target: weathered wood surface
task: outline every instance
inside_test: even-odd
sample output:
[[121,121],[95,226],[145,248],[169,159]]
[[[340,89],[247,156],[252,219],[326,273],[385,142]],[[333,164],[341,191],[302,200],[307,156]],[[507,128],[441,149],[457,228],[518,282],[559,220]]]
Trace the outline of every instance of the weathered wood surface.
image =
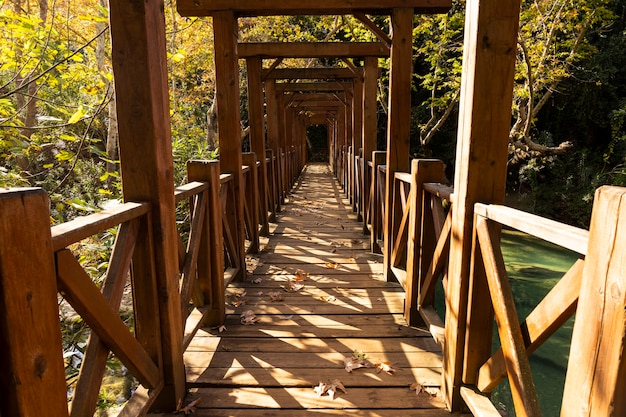
[[[269,240],[259,255],[248,258],[248,276],[244,282],[235,283],[227,289],[225,330],[205,328],[199,331],[186,350],[185,361],[190,392],[184,404],[201,398],[194,415],[205,416],[249,416],[274,415],[297,416],[312,413],[332,415],[405,416],[449,416],[441,396],[437,394],[441,379],[441,350],[425,329],[407,326],[403,317],[404,293],[398,284],[384,282],[380,255],[369,254],[368,242],[354,222],[351,208],[341,194],[326,165],[308,165],[302,180],[289,198]],[[393,375],[370,368],[355,369],[349,374],[344,368],[344,357],[352,357],[353,352],[363,352],[372,363],[388,361],[396,371]],[[335,379],[341,380],[347,392],[338,392],[334,400],[327,395],[318,396],[312,387]],[[240,313],[252,309],[258,320],[254,325],[241,325]],[[300,273],[305,288],[291,292],[283,289]],[[417,381],[438,395],[413,392],[409,386]],[[276,291],[283,300],[272,301],[269,295]],[[337,268],[328,268],[326,262],[340,264]],[[318,216],[325,217],[318,225]]]

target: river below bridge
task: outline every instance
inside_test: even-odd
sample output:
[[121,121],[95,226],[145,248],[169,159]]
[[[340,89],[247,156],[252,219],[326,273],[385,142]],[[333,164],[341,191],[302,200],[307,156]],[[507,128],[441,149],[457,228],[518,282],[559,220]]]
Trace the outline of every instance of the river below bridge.
[[[501,246],[519,317],[526,317],[578,258],[577,254],[525,234],[513,231],[503,231]],[[560,415],[561,402],[572,332],[573,319],[570,320],[530,356],[531,366],[543,416],[548,417]],[[513,408],[508,382],[504,382],[493,395],[492,400],[498,407],[506,410],[509,416],[515,415]],[[497,335],[494,335],[494,346],[497,342]]]

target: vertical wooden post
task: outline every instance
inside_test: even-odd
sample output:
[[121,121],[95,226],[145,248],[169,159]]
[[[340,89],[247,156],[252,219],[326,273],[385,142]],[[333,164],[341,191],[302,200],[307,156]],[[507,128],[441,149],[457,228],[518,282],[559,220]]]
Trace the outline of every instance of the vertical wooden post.
[[444,371],[443,391],[446,399],[452,410],[460,410],[462,403],[459,394],[464,357],[463,357],[469,282],[469,270],[472,246],[473,206],[476,201],[502,203],[505,195],[505,188],[508,136],[510,125],[514,68],[516,56],[520,1],[500,2],[496,0],[472,0],[467,3],[463,66],[455,175],[455,196],[452,212],[452,237],[450,251],[445,326]]
[[57,297],[56,275],[50,228],[49,200],[47,194],[41,189],[7,189],[0,191],[0,349],[3,353],[0,357],[0,389],[2,393],[0,404],[0,414],[7,416],[68,416],[65,378]]
[[245,197],[248,207],[248,214],[250,218],[250,225],[249,236],[250,242],[249,252],[255,254],[259,252],[259,212],[258,208],[259,204],[258,183],[259,182],[257,173],[256,164],[257,161],[255,153],[244,153],[242,156],[244,164],[251,168],[247,174],[245,193]]
[[[363,86],[363,98],[362,102],[363,110],[362,137],[363,159],[363,174],[362,205],[365,216],[366,207],[370,207],[370,189],[374,173],[372,170],[372,177],[369,176],[370,171],[368,165],[372,157],[372,152],[377,150],[377,91],[378,69],[378,59],[374,57],[366,57],[365,62]],[[367,219],[364,219],[363,232],[368,233]]]
[[411,105],[412,57],[413,8],[393,8],[391,19],[392,31],[392,42],[390,56],[390,72],[387,138],[386,175],[385,218],[383,223],[384,231],[384,272],[386,280],[391,280],[393,276],[390,263],[392,247],[392,240],[388,237],[393,228],[393,218],[401,215],[401,207],[392,207],[394,187],[394,175],[396,171],[408,172],[409,168],[410,127]]
[[378,242],[378,238],[381,234],[381,226],[384,230],[383,220],[384,222],[384,216],[380,209],[381,203],[378,191],[379,186],[378,181],[378,167],[383,164],[386,157],[386,151],[374,151],[372,154],[372,174],[370,191],[372,198],[370,202],[370,209],[372,213],[371,228],[371,249],[373,253],[381,254],[383,249]]
[[573,333],[566,379],[561,416],[622,416],[626,414],[626,308],[626,188],[605,186],[596,190],[589,235],[588,253],[585,258],[581,287]]
[[224,258],[222,220],[222,207],[220,197],[220,165],[219,161],[192,160],[187,163],[187,173],[189,181],[199,181],[208,183],[209,188],[207,193],[208,201],[206,213],[202,214],[206,216],[203,227],[197,264],[197,274],[205,304],[211,307],[204,317],[203,326],[215,326],[223,324],[225,317],[225,307],[224,300],[225,296],[224,279]]
[[337,145],[337,166],[340,183],[345,192],[345,175],[346,169],[345,162],[346,142],[347,138],[346,129],[346,115],[345,111],[343,107],[341,107],[338,113],[337,124],[338,124]]
[[269,215],[268,222],[276,222],[277,203],[278,205],[277,192],[277,179],[275,154],[273,149],[267,149],[266,152],[267,158],[269,159],[268,172],[268,203]]
[[274,165],[274,190],[274,194],[276,211],[280,212],[281,208],[282,184],[280,165],[280,150],[279,139],[280,135],[279,130],[278,107],[278,103],[276,95],[276,84],[275,80],[271,79],[265,81],[266,103],[267,125],[268,147],[273,150],[273,155],[276,159]]
[[239,71],[237,59],[237,22],[232,11],[214,12],[213,19],[217,106],[219,133],[220,165],[223,172],[228,172],[233,174],[234,207],[227,207],[227,220],[234,235],[238,253],[240,269],[238,275],[232,279],[242,279],[245,275],[245,248],[242,157],[239,76]]
[[182,357],[182,341],[183,333],[178,280],[177,247],[173,170],[165,41],[165,23],[162,0],[151,0],[140,2],[131,2],[112,0],[110,4],[110,22],[112,42],[112,60],[115,82],[122,181],[125,201],[147,201],[151,203],[152,213],[154,259],[148,259],[151,250],[143,248],[151,242],[137,241],[136,255],[133,260],[133,273],[146,274],[151,273],[154,262],[159,290],[159,300],[161,335],[163,342],[163,360],[165,387],[154,407],[174,410],[185,395],[185,374]]
[[445,167],[443,161],[432,159],[413,159],[411,169],[411,199],[406,203],[410,205],[411,214],[409,220],[407,242],[407,250],[405,310],[405,318],[409,324],[416,324],[418,320],[417,301],[421,280],[425,275],[430,265],[436,244],[436,240],[432,218],[424,218],[424,214],[431,211],[424,206],[431,201],[424,196],[423,184],[429,182],[440,182],[444,177],[444,171]]
[[357,179],[362,180],[362,172],[357,173],[356,158],[360,155],[362,147],[363,141],[362,137],[363,133],[363,77],[356,77],[353,81],[352,99],[353,127],[352,132],[353,142],[353,159],[355,183],[353,187],[354,191],[353,204],[353,211],[357,212],[357,220],[362,222],[362,217],[359,208],[362,208],[361,203],[361,195],[357,195],[357,189],[362,193],[363,187],[362,181],[360,184],[356,184]]
[[284,203],[284,199],[289,191],[289,182],[287,168],[287,156],[288,150],[286,141],[285,98],[283,91],[276,91],[277,110],[278,122],[278,141],[280,152],[279,151],[281,171],[281,202]]
[[259,190],[259,199],[261,206],[259,212],[261,214],[260,221],[261,228],[260,233],[266,236],[269,232],[267,198],[267,188],[268,190],[267,175],[265,137],[264,102],[263,91],[261,81],[261,72],[262,66],[260,57],[252,57],[246,59],[247,65],[248,91],[250,136],[250,141],[251,151],[257,155],[260,162],[260,166],[258,182]]

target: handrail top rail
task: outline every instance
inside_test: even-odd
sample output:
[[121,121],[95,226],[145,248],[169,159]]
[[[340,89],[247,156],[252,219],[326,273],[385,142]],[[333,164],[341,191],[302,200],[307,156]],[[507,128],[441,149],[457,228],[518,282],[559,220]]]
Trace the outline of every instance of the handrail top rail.
[[196,181],[193,181],[177,187],[174,192],[176,203],[178,203],[183,200],[191,197],[195,195],[199,194],[208,189],[208,183]]
[[410,173],[407,172],[397,171],[394,174],[394,178],[397,180],[410,184],[412,182],[412,178]]
[[476,203],[474,209],[475,214],[479,215],[507,226],[583,255],[587,254],[589,231],[584,229],[562,223],[533,214],[502,205],[492,205],[480,203]]
[[439,198],[453,202],[454,194],[454,186],[440,183],[424,183],[423,186],[425,191],[438,197]]
[[139,217],[150,212],[152,206],[147,202],[127,202],[89,215],[79,217],[67,222],[51,227],[53,249],[55,252],[65,248],[70,245],[120,224]]
[[221,173],[220,176],[220,183],[223,184],[228,182],[232,180],[233,178],[233,174],[231,173]]

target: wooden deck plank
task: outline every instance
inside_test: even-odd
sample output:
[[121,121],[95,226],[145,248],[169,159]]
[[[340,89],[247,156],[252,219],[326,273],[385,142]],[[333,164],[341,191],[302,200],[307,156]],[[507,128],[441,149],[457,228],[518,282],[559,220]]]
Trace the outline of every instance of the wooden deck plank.
[[[362,225],[358,224],[347,200],[342,198],[335,180],[331,179],[326,166],[312,165],[304,175],[298,188],[291,194],[278,217],[277,224],[270,225],[271,237],[262,247],[261,254],[247,257],[248,275],[244,281],[231,284],[226,292],[226,318],[223,328],[200,329],[189,345],[184,356],[188,384],[191,389],[185,404],[201,398],[194,414],[198,416],[288,416],[321,415],[437,417],[449,414],[438,390],[441,383],[441,350],[425,328],[408,327],[403,315],[405,293],[398,284],[384,281],[382,258],[369,252],[369,238],[362,235]],[[388,362],[395,372],[388,374],[371,367],[346,372],[344,360],[356,354],[363,355],[372,363]],[[318,395],[313,388],[321,382],[339,379],[347,389],[333,398]],[[291,292],[284,290],[299,273],[307,275],[298,291]],[[258,320],[252,325],[241,325],[240,313],[251,309]],[[418,394],[408,388],[416,382],[431,388],[436,395]],[[269,294],[277,291],[283,299],[272,302]]]
[[192,389],[188,399],[193,401],[194,399],[203,398],[198,406],[199,410],[206,408],[217,409],[221,408],[266,409],[341,409],[379,409],[383,408],[399,410],[400,415],[407,409],[443,408],[445,405],[440,395],[434,396],[423,394],[418,395],[407,387],[394,387],[362,388],[346,387],[347,393],[339,393],[333,400],[327,395],[319,397],[312,388],[265,388],[257,387],[227,388],[213,387],[209,389],[198,388]]

